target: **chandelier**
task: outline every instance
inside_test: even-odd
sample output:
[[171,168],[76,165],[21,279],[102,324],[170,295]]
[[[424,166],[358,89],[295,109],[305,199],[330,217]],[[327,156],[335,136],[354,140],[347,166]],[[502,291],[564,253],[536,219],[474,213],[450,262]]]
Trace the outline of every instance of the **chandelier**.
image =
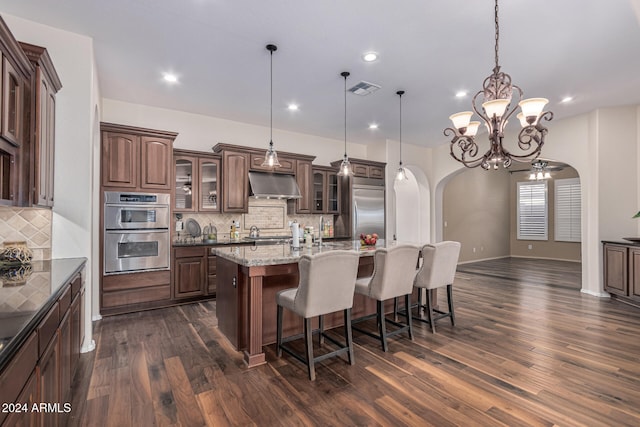
[[[510,75],[500,71],[498,51],[499,43],[498,0],[495,0],[495,66],[491,75],[484,80],[482,89],[472,98],[472,109],[483,120],[488,132],[490,147],[484,154],[480,153],[475,137],[481,121],[470,121],[474,112],[466,111],[449,116],[454,126],[444,129],[445,136],[452,137],[450,144],[450,153],[453,158],[469,168],[480,166],[484,169],[497,169],[500,163],[507,169],[513,161],[526,162],[539,157],[548,129],[541,124],[543,119],[551,121],[554,113],[542,111],[548,100],[544,98],[523,99],[523,91],[517,86],[512,84]],[[503,146],[504,129],[508,121],[519,105],[522,111],[516,115],[522,127],[518,135],[517,147],[522,151],[517,154],[512,153]],[[483,101],[479,109],[477,103],[481,94]],[[513,94],[517,94],[517,100],[512,99]]]
[[543,180],[551,178],[550,172],[547,170],[548,162],[540,160],[535,160],[532,164],[532,168],[531,172],[529,176],[529,180]]

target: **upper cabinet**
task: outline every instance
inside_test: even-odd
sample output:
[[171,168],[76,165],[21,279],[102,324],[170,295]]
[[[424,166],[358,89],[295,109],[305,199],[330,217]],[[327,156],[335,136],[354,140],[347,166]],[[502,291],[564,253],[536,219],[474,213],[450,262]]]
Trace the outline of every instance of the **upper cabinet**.
[[250,153],[250,161],[251,165],[249,169],[259,171],[265,171],[279,173],[289,173],[293,174],[296,173],[296,159],[283,156],[279,154],[278,159],[280,166],[276,167],[271,166],[261,166],[265,159],[265,153],[263,152],[261,153]]
[[107,123],[101,123],[102,143],[102,183],[103,187],[127,189],[145,191],[170,191],[172,187],[172,147],[177,133],[132,127]]
[[219,194],[219,188],[221,177],[220,156],[184,150],[174,150],[174,178],[175,182],[174,195],[174,212],[220,212]]
[[248,207],[249,185],[248,179],[249,163],[249,153],[226,150],[222,152],[223,183],[222,204],[222,211],[228,213],[244,213],[248,212]]
[[313,194],[312,209],[312,213],[321,213],[338,214],[340,211],[340,202],[339,204],[340,189],[338,181],[337,171],[333,168],[318,166],[313,167],[313,187],[312,196]]
[[1,109],[0,118],[0,205],[29,205],[31,201],[29,196],[30,182],[30,175],[29,152],[31,143],[30,138],[32,126],[31,115],[31,98],[30,81],[33,71],[29,60],[9,30],[4,21],[0,16],[0,61],[2,68],[0,82],[0,105]]
[[[385,163],[366,160],[360,159],[350,159],[351,164],[354,177],[359,177],[379,179],[385,179]],[[333,162],[332,165],[339,164],[339,162]]]
[[34,169],[33,178],[33,203],[40,206],[54,206],[54,169],[55,135],[56,93],[61,89],[62,85],[48,53],[45,48],[25,43],[19,43],[35,69],[31,82],[32,99],[32,107],[34,124],[32,156]]
[[308,160],[296,160],[296,181],[301,194],[301,198],[296,200],[295,204],[296,206],[296,213],[300,214],[305,213],[311,213],[313,201],[312,200],[312,163]]

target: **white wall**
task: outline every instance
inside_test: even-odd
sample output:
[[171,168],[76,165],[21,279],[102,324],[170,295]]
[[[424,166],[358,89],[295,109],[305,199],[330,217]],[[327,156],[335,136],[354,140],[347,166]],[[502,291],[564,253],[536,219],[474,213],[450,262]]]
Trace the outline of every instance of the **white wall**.
[[[56,128],[54,204],[52,220],[52,258],[79,257],[88,257],[86,307],[91,307],[91,292],[94,285],[92,279],[92,193],[91,182],[93,174],[92,163],[92,111],[99,98],[93,50],[93,43],[90,38],[33,22],[2,13],[2,16],[17,40],[39,45],[47,48],[63,86],[56,98]],[[90,310],[86,310],[87,314],[85,321],[86,329],[85,346],[91,343]]]
[[[202,115],[135,104],[104,98],[102,102],[102,121],[177,132],[178,136],[175,141],[174,148],[189,149],[203,151],[211,151],[212,147],[219,142],[266,149],[269,141],[269,128]],[[332,161],[340,160],[344,153],[344,141],[325,138],[304,134],[274,129],[273,138],[276,151],[285,151],[316,156],[315,164],[328,165]],[[347,142],[348,157],[366,158],[367,153],[365,145]]]

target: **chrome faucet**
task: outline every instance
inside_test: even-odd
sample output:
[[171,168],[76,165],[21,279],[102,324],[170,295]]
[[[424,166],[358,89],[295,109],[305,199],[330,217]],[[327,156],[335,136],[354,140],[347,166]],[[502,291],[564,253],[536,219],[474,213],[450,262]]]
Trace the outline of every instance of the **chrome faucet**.
[[322,214],[320,217],[320,221],[318,235],[318,246],[321,247],[322,247],[322,239],[324,231],[324,222]]

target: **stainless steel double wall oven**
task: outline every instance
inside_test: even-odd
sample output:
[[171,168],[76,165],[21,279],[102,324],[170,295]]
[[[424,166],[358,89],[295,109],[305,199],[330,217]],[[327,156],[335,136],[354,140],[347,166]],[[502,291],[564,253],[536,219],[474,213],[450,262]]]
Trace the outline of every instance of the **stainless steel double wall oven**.
[[170,218],[170,194],[123,192],[115,192],[105,191],[104,208],[104,275],[128,272],[169,269],[170,261],[170,234],[169,230]]

